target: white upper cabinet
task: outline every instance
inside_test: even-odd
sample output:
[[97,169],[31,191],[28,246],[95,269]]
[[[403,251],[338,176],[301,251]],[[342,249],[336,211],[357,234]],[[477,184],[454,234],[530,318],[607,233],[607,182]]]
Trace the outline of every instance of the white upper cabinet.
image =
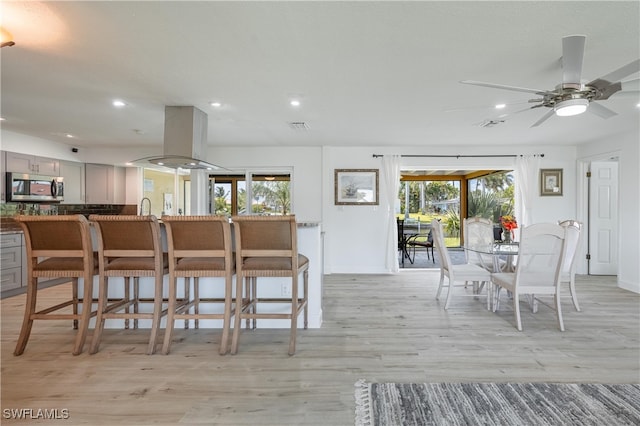
[[126,192],[126,173],[124,168],[100,164],[91,164],[87,163],[85,166],[85,177],[86,193],[85,202],[88,204],[124,204]]
[[6,152],[6,171],[9,172],[36,174],[47,176],[59,176],[60,171],[59,160],[31,155],[18,153]]
[[64,187],[64,198],[61,204],[85,204],[85,164],[83,163],[66,161],[60,161],[60,176],[63,177]]

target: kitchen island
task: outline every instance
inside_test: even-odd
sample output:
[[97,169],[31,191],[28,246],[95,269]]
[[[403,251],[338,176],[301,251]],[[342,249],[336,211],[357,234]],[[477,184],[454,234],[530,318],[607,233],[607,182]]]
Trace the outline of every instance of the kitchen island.
[[[303,254],[309,258],[308,307],[308,328],[320,328],[322,324],[322,291],[323,273],[321,224],[317,222],[297,222],[297,236],[299,253]],[[288,297],[291,293],[291,278],[259,278],[263,285],[259,285],[259,297]],[[224,278],[218,277],[202,277],[200,281],[200,298],[220,298],[224,296]],[[109,298],[122,298],[124,290],[123,278],[111,277],[109,281]],[[140,281],[140,298],[153,298],[154,277],[141,277]],[[258,321],[258,328],[290,328],[290,321],[262,319]],[[222,304],[201,304],[200,313],[215,313],[222,312]],[[222,328],[222,320],[201,320],[199,322],[199,328]],[[125,320],[107,319],[104,328],[122,328]],[[274,310],[282,308],[287,309],[290,304],[271,304],[267,305],[259,305],[258,309],[265,309]],[[164,275],[163,298],[168,298],[168,275]],[[179,278],[178,283],[178,298],[183,297],[184,293],[183,279]],[[93,295],[95,301],[98,296],[98,277],[94,276]],[[150,327],[151,320],[139,320],[138,325],[141,329]],[[166,233],[161,225],[162,242],[165,252],[167,248]],[[140,312],[151,312],[151,304],[140,304]],[[304,328],[303,319],[301,315],[298,319],[298,328]],[[83,297],[82,284],[79,284],[79,297]],[[165,328],[166,319],[164,316],[160,327]],[[94,328],[95,318],[91,319],[90,327]],[[232,294],[235,294],[236,277],[234,276],[234,289]],[[94,245],[97,240],[94,233],[93,237]],[[300,292],[302,288],[301,278],[299,282]],[[193,319],[188,326],[193,327]]]

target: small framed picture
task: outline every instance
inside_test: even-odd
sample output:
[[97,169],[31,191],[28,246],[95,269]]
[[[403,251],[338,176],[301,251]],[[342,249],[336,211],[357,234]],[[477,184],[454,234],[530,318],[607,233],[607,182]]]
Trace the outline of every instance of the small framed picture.
[[540,196],[563,196],[563,169],[540,169]]
[[379,195],[378,190],[379,176],[378,169],[335,169],[335,205],[379,205],[378,197]]

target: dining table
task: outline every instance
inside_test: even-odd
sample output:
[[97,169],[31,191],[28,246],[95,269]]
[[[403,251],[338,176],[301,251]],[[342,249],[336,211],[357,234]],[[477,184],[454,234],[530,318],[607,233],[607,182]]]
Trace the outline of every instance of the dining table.
[[484,245],[474,245],[472,246],[464,245],[462,249],[485,255],[491,259],[492,272],[513,272],[515,266],[514,263],[514,258],[519,252],[519,242],[509,242],[495,241]]
[[[495,241],[484,245],[463,246],[464,249],[473,252],[478,253],[482,256],[486,256],[491,260],[487,262],[491,267],[491,273],[509,272],[513,272],[515,267],[514,261],[514,257],[518,255],[519,249],[519,242],[514,242]],[[494,297],[493,285],[489,282],[488,291],[488,295],[489,301],[488,306],[489,310],[494,311],[495,302]],[[483,267],[487,268],[487,264],[483,261]]]

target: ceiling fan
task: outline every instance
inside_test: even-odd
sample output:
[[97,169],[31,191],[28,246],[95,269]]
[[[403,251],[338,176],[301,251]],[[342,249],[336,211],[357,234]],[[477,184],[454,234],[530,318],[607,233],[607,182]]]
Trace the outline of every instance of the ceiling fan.
[[460,83],[535,94],[540,96],[527,102],[537,104],[517,112],[543,107],[551,109],[530,127],[538,126],[551,117],[554,113],[559,116],[567,116],[576,115],[588,111],[605,119],[617,115],[617,113],[595,101],[604,101],[617,92],[633,88],[637,91],[638,80],[623,82],[621,80],[640,70],[640,58],[622,67],[588,83],[582,83],[581,78],[586,36],[582,35],[571,35],[562,38],[562,67],[563,71],[562,82],[552,90],[544,90],[511,86],[470,80],[464,80]]

